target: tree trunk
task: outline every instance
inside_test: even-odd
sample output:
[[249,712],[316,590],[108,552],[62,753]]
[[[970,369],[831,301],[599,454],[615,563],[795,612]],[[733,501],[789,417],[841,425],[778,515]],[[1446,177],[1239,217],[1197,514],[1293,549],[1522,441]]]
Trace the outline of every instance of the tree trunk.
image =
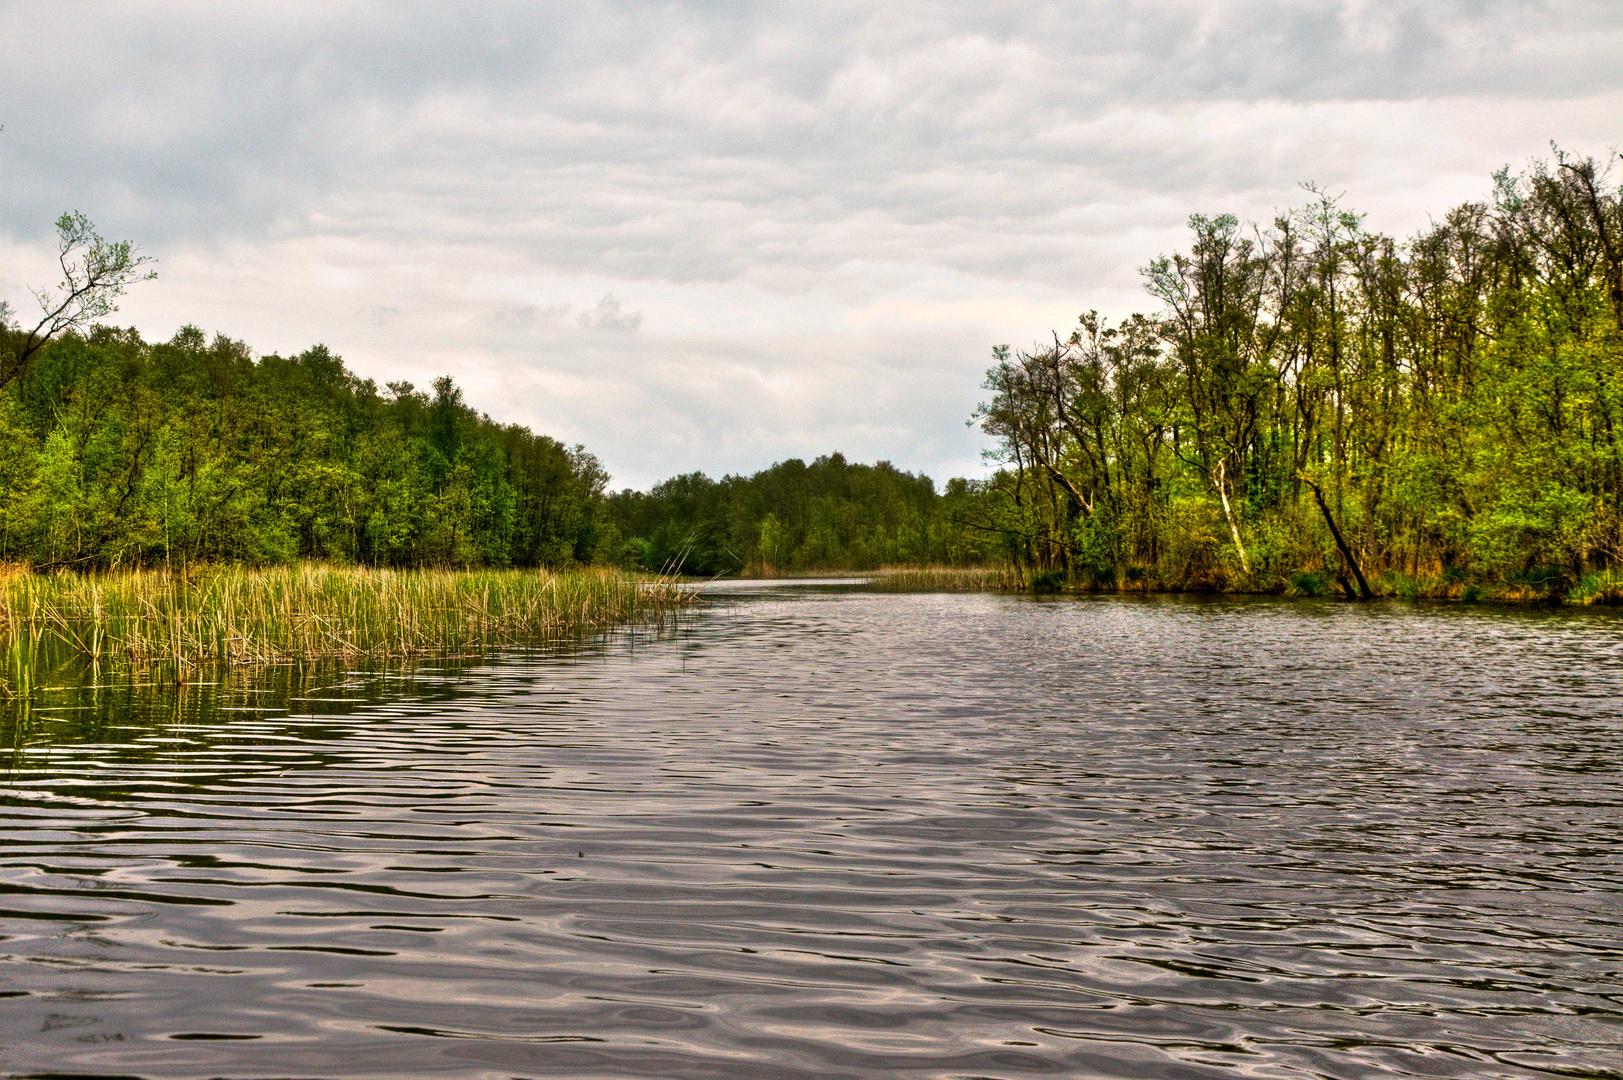
[[1345,540],[1334,519],[1318,484],[1304,475],[1301,479],[1309,485],[1338,549],[1352,572],[1357,582],[1361,599],[1368,600],[1377,598],[1370,587],[1358,561]]
[[1249,577],[1250,569],[1247,554],[1242,542],[1236,519],[1226,492],[1224,461],[1218,461],[1215,486],[1219,495],[1223,510],[1244,571]]

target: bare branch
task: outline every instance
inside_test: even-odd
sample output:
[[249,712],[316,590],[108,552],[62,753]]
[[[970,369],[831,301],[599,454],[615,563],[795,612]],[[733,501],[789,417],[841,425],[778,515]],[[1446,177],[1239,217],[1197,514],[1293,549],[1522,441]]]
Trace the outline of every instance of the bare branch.
[[[48,341],[66,332],[84,329],[117,310],[117,301],[131,283],[156,278],[152,257],[142,255],[130,241],[105,241],[83,213],[64,213],[56,223],[58,234],[58,260],[64,277],[55,288],[31,290],[41,309],[41,318],[12,349],[9,356],[0,354],[0,388],[21,376],[34,356]],[[0,313],[0,325],[10,316],[9,308]]]

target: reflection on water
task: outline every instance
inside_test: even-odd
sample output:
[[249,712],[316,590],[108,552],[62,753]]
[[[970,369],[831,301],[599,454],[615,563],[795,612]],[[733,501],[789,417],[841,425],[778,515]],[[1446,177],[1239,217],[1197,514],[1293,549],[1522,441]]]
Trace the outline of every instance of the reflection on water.
[[817,585],[726,590],[679,632],[412,672],[277,674],[181,688],[78,677],[41,687],[26,721],[10,712],[0,795],[0,1075],[806,1077],[1623,1076],[1623,724],[1623,622],[1612,615],[1216,600],[899,596]]

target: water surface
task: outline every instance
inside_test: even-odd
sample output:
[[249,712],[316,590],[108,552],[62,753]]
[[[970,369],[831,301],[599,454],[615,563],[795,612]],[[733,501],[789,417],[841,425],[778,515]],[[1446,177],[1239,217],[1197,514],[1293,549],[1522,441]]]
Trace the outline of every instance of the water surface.
[[173,690],[107,678],[41,690],[0,777],[0,1076],[253,1077],[1623,1077],[1623,623],[1615,614],[1265,601],[874,594],[848,587],[724,589],[681,630],[412,672],[288,674]]

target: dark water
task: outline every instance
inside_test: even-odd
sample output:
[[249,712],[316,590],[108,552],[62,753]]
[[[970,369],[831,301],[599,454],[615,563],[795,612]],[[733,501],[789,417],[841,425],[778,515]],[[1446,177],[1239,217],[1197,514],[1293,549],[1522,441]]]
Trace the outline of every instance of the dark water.
[[1623,1076],[1623,620],[1611,614],[1224,601],[873,595],[850,589],[727,592],[679,634],[615,639],[580,654],[519,654],[464,669],[284,679],[286,685],[45,690],[0,788],[0,1074],[167,1077],[1498,1077]]

